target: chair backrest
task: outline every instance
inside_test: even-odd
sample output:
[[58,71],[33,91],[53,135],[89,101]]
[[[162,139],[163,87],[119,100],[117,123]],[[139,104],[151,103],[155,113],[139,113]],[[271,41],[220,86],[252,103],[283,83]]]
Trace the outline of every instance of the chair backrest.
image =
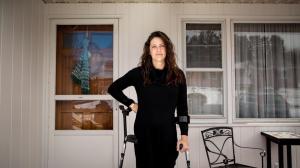
[[232,127],[212,127],[214,128],[209,128],[202,131],[202,136],[207,156],[210,168],[228,164],[235,164],[235,157],[234,146],[233,131]]

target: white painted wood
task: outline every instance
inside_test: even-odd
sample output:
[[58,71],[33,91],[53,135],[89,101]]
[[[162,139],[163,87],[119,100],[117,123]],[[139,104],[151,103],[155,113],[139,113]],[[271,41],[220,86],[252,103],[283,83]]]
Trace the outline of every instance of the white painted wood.
[[[8,139],[9,137],[7,133],[6,123],[4,118],[8,116],[9,115],[8,111],[7,113],[0,113],[0,131],[2,135],[0,138],[0,150],[3,151],[1,154],[0,152],[0,166],[3,167],[9,165],[7,164],[8,162],[7,161],[9,157],[4,152],[8,152],[7,143],[8,145]],[[4,1],[0,1],[0,106],[4,111],[3,102],[4,101],[2,101],[4,97],[2,97],[3,93],[2,88],[3,84],[2,83],[2,71],[3,63],[4,59],[2,55],[3,55],[4,51],[3,46],[3,41],[4,23]]]
[[1,167],[9,167],[11,158],[11,143],[10,145],[11,139],[11,115],[12,111],[11,106],[12,103],[11,94],[12,91],[10,86],[12,77],[11,73],[12,59],[12,48],[11,50],[12,42],[12,36],[13,32],[11,31],[13,26],[13,1],[3,1],[2,13],[3,17],[2,23],[1,34],[2,34],[1,39],[2,43],[1,68],[1,110],[0,116],[1,124],[1,158],[0,156],[1,161],[0,163]]
[[[45,71],[50,73],[46,75],[50,81],[50,90],[47,94],[51,96],[49,102],[50,107],[48,111],[49,117],[50,115],[48,132],[49,142],[49,162],[48,167],[69,167],[78,168],[84,165],[91,167],[116,167],[117,163],[118,145],[118,117],[117,110],[114,110],[113,115],[113,130],[93,130],[89,131],[55,130],[55,101],[60,100],[113,100],[111,96],[101,95],[55,95],[55,90],[56,44],[56,29],[57,25],[91,24],[112,24],[114,28],[113,33],[113,37],[114,47],[113,51],[114,55],[114,76],[116,76],[118,61],[118,19],[70,19],[59,18],[51,20],[50,26],[50,53],[49,51],[50,68]],[[98,157],[103,159],[94,159]],[[113,109],[116,109],[115,104]],[[94,137],[98,140],[93,140]],[[79,149],[78,146],[82,146]],[[73,151],[69,149],[74,149]]]
[[[2,79],[1,77],[2,75],[1,71],[2,63],[2,51],[3,51],[2,47],[3,41],[2,43],[3,39],[2,38],[3,34],[2,36],[3,30],[3,22],[4,16],[3,18],[4,8],[3,10],[4,2],[2,1],[0,1],[0,107],[2,107],[2,93],[1,95],[2,91],[1,87],[2,81],[1,83]],[[0,138],[0,150],[4,150],[4,148],[3,144],[5,144],[5,140],[4,138]],[[1,133],[4,132],[4,128],[5,129],[3,124],[3,119],[0,119],[0,131]],[[3,163],[4,161],[3,154],[0,153],[0,163]],[[1,115],[0,118],[3,118],[3,115]]]
[[[2,93],[1,95],[2,91],[1,87],[2,81],[1,83],[2,79],[2,70],[1,72],[2,68],[1,70],[2,64],[2,51],[3,51],[2,47],[3,41],[2,43],[3,39],[2,38],[3,34],[2,36],[3,30],[3,25],[4,15],[3,17],[4,10],[3,5],[4,7],[4,1],[0,1],[0,107],[2,107]],[[3,144],[5,144],[5,140],[4,138],[0,138],[0,150],[4,150]],[[4,130],[5,129],[3,124],[5,124],[1,121],[4,119],[0,119],[0,132],[2,133]],[[4,162],[3,154],[0,153],[0,163]],[[0,118],[3,118],[2,114],[1,116],[0,114]]]
[[[60,150],[63,138],[69,139],[73,136],[63,136],[57,133],[55,139],[48,139],[49,109],[49,88],[51,91],[50,81],[47,77],[49,68],[49,41],[51,37],[49,29],[49,18],[85,18],[89,19],[110,18],[119,18],[119,33],[118,70],[118,77],[137,65],[141,54],[143,45],[150,32],[158,29],[167,33],[173,41],[178,55],[179,65],[182,65],[182,39],[180,29],[181,19],[185,18],[198,19],[226,19],[226,50],[228,69],[227,75],[230,82],[233,78],[230,69],[231,65],[232,47],[229,29],[231,20],[246,19],[251,21],[260,20],[275,20],[279,21],[298,20],[300,15],[299,5],[266,5],[258,4],[254,5],[218,4],[70,4],[43,4],[41,0],[1,0],[0,5],[0,107],[0,167],[7,168],[23,167],[27,168],[48,168],[48,152],[55,152],[64,159],[58,158],[57,166],[67,166],[74,159],[80,160],[77,155]],[[200,130],[217,125],[229,125],[234,127],[236,141],[243,145],[257,145],[265,148],[265,139],[260,135],[260,131],[273,130],[290,130],[300,133],[299,123],[279,123],[266,120],[267,123],[234,123],[230,122],[215,124],[213,120],[201,119],[204,123],[193,124],[190,128],[191,162],[192,167],[207,168],[207,161]],[[96,153],[100,151],[100,147],[108,151],[108,156],[89,158],[92,162],[91,167],[98,166],[107,160],[117,165],[119,153],[123,138],[120,130],[119,140],[111,141],[111,146],[103,146],[102,140],[110,140],[109,135],[101,135],[106,138],[100,140],[97,136],[91,135],[85,137],[81,136],[68,146],[73,151],[93,151],[80,145],[81,141],[95,144]],[[124,167],[135,168],[135,159],[132,145],[128,145]],[[300,146],[292,146],[293,167],[300,167]],[[254,155],[246,157],[242,151],[238,151],[240,161],[246,161],[252,164],[259,164]],[[277,145],[272,144],[272,164],[277,161]],[[122,115],[114,113],[119,119],[114,122],[114,126],[122,130]],[[185,161],[181,154],[177,164],[178,168],[185,168]],[[136,100],[134,89],[130,88],[124,92]],[[128,124],[132,132],[135,115],[131,115]],[[234,108],[232,103],[227,109],[233,114]],[[119,149],[112,148],[114,144],[119,144]],[[48,145],[54,145],[53,149],[47,149]],[[49,144],[48,140],[52,140],[53,144]],[[44,11],[47,16],[44,19]],[[228,83],[228,89],[232,84]],[[228,95],[232,94],[229,89]]]
[[44,2],[49,3],[94,3],[108,3],[106,2],[115,3],[207,3],[205,4],[214,3],[229,3],[229,4],[233,3],[237,3],[241,4],[245,3],[252,4],[258,3],[275,4],[296,4],[300,2],[296,0],[251,0],[229,0],[231,1],[225,0],[43,0]]
[[[32,51],[36,51],[42,47],[41,42],[37,42],[33,48],[31,39],[35,37],[33,36],[39,37],[39,31],[34,31],[40,28],[40,24],[33,24],[34,28],[31,27],[32,23],[36,23],[34,19],[35,17],[43,16],[43,5],[41,1],[35,1],[36,6],[33,6],[33,1],[18,0],[8,1],[10,0],[5,0],[1,2],[0,8],[1,10],[0,37],[1,55],[0,59],[1,63],[0,77],[1,85],[0,90],[1,94],[0,97],[1,111],[0,115],[1,131],[0,146],[1,144],[0,161],[0,167],[7,168],[21,167],[28,168],[37,168],[42,166],[37,166],[42,162],[40,158],[34,156],[41,156],[42,146],[41,148],[40,124],[38,124],[31,126],[32,123],[36,123],[40,118],[42,104],[37,101],[33,101],[31,95],[35,94],[38,96],[36,100],[42,99],[42,95],[35,85],[33,90],[32,88],[32,84],[41,85],[40,81],[34,81],[31,77],[31,73],[41,71],[38,66],[31,64]],[[33,16],[33,12],[37,13]]]
[[21,167],[21,162],[20,153],[22,148],[20,143],[22,139],[21,135],[22,111],[21,101],[22,97],[21,85],[23,81],[21,76],[22,60],[22,40],[23,36],[22,36],[24,32],[22,32],[23,23],[22,19],[23,15],[23,7],[22,0],[20,5],[17,4],[20,3],[15,0],[13,2],[14,9],[13,12],[13,36],[11,37],[13,41],[12,56],[12,79],[11,83],[12,91],[12,115],[11,113],[12,121],[12,128],[11,139],[12,137],[11,146],[11,153],[12,151],[11,160],[11,167]]
[[76,136],[78,137],[70,136],[56,136],[54,144],[54,153],[55,153],[54,157],[55,161],[54,166],[56,168],[64,168],[68,167],[77,168],[87,167],[91,168],[108,167],[117,167],[110,164],[113,162],[114,154],[111,147],[115,145],[114,144],[113,136]]
[[43,112],[42,108],[43,92],[42,87],[43,89],[43,83],[47,82],[42,80],[43,76],[43,38],[44,40],[43,34],[44,28],[43,30],[44,13],[45,5],[38,0],[32,0],[32,12],[31,16],[33,25],[37,25],[32,28],[31,34],[32,44],[31,50],[33,57],[31,60],[30,64],[32,68],[31,71],[31,89],[32,96],[31,109],[31,128],[32,134],[29,136],[32,136],[31,141],[32,150],[30,151],[32,154],[31,158],[32,162],[31,161],[30,167],[38,168],[43,167],[42,164],[44,162],[43,153],[43,149],[47,147],[42,144],[44,130],[43,129],[43,120],[42,116]]
[[[158,29],[164,31],[169,35],[173,42],[178,55],[179,65],[183,66],[182,51],[182,37],[181,26],[182,19],[201,20],[225,20],[226,49],[225,51],[227,68],[224,73],[231,82],[234,78],[231,67],[233,58],[232,53],[231,20],[236,19],[240,19],[257,20],[261,19],[266,20],[295,20],[299,19],[300,11],[297,11],[300,5],[284,5],[280,6],[256,4],[257,5],[215,4],[114,4],[114,7],[110,4],[70,4],[49,4],[47,7],[47,14],[49,17],[68,18],[74,17],[78,18],[89,18],[116,17],[120,18],[120,47],[118,60],[120,63],[118,67],[119,73],[118,77],[121,76],[138,64],[143,45],[150,32]],[[247,145],[265,147],[265,140],[260,134],[260,130],[277,130],[283,126],[289,129],[299,130],[299,124],[295,123],[281,123],[279,128],[279,124],[271,120],[266,120],[267,123],[246,123],[250,121],[233,122],[232,116],[234,115],[234,105],[232,100],[228,100],[228,115],[230,119],[226,122],[227,119],[215,125],[216,120],[204,119],[197,119],[203,121],[196,124],[192,124],[190,128],[191,159],[193,167],[207,168],[207,161],[200,131],[211,126],[222,125],[233,126],[235,131],[236,139],[241,145]],[[255,153],[249,152],[253,155],[247,157],[241,149],[237,153],[240,160],[255,165],[260,166],[259,157],[257,160]],[[127,149],[126,158],[124,164],[125,167],[135,167],[135,163],[133,150],[133,146],[129,145]],[[119,115],[119,151],[122,146],[122,115]],[[125,93],[136,100],[135,92],[133,88],[125,89]],[[224,88],[228,89],[228,96],[233,98],[232,89],[233,83],[228,83]],[[180,156],[176,167],[185,167],[185,162],[184,157]],[[132,131],[135,115],[130,115],[128,126],[132,133]],[[278,152],[274,149],[273,156]],[[293,164],[296,164],[296,159],[293,159]],[[276,144],[271,147],[276,148]],[[277,161],[274,157],[273,161]]]
[[22,120],[21,125],[21,139],[20,146],[22,146],[20,153],[21,155],[21,159],[20,164],[25,168],[29,168],[31,157],[30,151],[31,149],[29,136],[30,134],[30,105],[31,101],[30,94],[31,96],[30,83],[31,78],[30,71],[30,66],[25,66],[30,64],[31,59],[31,55],[30,51],[32,42],[31,43],[30,38],[31,34],[29,33],[31,29],[31,24],[32,20],[31,19],[27,21],[24,19],[32,17],[31,16],[32,8],[32,1],[26,2],[27,1],[22,1],[22,5],[23,7],[28,10],[23,10],[22,19],[22,37],[20,41],[21,41],[22,45],[22,61],[21,72],[20,74],[22,79],[21,88],[22,93],[21,100],[21,116]]
[[[299,159],[296,159],[300,157],[300,146],[293,146],[293,148],[292,149],[296,151],[292,153],[293,157],[293,167],[299,167],[300,166],[300,162]],[[298,128],[296,128],[294,129],[296,133],[300,134],[300,129]]]

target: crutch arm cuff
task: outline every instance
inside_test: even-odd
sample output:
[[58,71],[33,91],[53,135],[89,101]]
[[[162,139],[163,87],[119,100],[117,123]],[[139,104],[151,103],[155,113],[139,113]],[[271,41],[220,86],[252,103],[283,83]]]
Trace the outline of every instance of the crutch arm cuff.
[[179,116],[177,117],[176,118],[176,123],[180,124],[183,123],[189,124],[190,122],[190,117],[188,116]]

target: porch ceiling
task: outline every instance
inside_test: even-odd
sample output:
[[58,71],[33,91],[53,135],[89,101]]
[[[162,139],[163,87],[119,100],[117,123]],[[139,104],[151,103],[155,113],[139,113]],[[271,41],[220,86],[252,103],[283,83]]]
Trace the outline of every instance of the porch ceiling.
[[46,3],[224,3],[228,4],[233,3],[251,4],[255,3],[268,4],[300,4],[300,0],[42,0]]

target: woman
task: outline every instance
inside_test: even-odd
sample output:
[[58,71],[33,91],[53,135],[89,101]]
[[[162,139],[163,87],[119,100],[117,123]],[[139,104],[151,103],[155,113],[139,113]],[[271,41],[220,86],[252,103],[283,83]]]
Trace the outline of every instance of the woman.
[[[184,74],[177,66],[175,59],[174,47],[168,36],[164,32],[156,31],[151,34],[145,43],[141,59],[140,66],[133,69],[117,80],[108,88],[108,92],[116,99],[120,102],[129,107],[135,112],[137,112],[134,128],[134,132],[137,138],[138,142],[135,146],[136,164],[136,168],[174,168],[176,160],[178,156],[178,151],[184,152],[189,149],[188,138],[188,127],[189,119],[187,105],[187,101],[186,82]],[[136,90],[138,102],[136,102],[124,95],[122,91],[129,86],[134,86]],[[177,115],[179,119],[179,124],[181,132],[181,139],[177,141],[175,110],[177,108]],[[179,144],[184,145],[180,151]]]

